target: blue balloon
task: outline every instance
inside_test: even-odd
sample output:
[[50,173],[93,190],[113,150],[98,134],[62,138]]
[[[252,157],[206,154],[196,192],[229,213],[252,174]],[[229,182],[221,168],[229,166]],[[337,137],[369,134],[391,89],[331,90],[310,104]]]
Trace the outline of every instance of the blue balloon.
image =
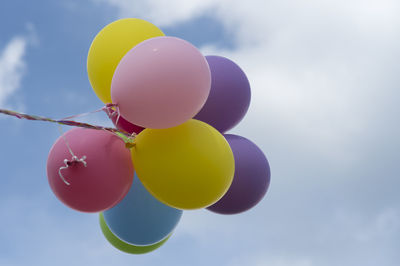
[[150,194],[143,185],[135,173],[134,179],[131,189],[122,201],[112,208],[103,212],[105,221],[111,231],[120,239],[128,243],[139,246],[151,245],[160,241],[167,237],[174,229],[178,223],[182,215],[182,211],[168,206],[162,203]]

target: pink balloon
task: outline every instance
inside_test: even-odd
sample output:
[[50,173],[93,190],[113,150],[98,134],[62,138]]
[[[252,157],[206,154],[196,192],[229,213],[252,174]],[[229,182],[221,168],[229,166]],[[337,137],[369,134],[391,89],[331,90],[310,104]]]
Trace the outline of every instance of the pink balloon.
[[144,41],[133,48],[122,58],[114,73],[111,86],[111,96],[113,103],[118,104],[122,116],[132,123],[147,128],[167,128],[181,124],[195,116],[200,110],[206,101],[210,91],[211,81],[210,69],[205,58],[198,49],[186,41],[178,38],[162,36],[149,39]]
[[[112,207],[122,200],[129,190],[133,180],[134,170],[129,149],[126,148],[124,143],[120,138],[109,132],[98,130],[78,128],[74,128],[66,133],[57,140],[51,149],[48,157],[47,166],[47,175],[50,186],[55,195],[66,205],[73,209],[84,212],[98,212],[106,210]],[[79,161],[75,161],[69,164],[68,168],[60,168],[66,166],[63,160],[67,159],[71,162],[72,156],[68,150],[67,143],[76,157],[85,160]]]

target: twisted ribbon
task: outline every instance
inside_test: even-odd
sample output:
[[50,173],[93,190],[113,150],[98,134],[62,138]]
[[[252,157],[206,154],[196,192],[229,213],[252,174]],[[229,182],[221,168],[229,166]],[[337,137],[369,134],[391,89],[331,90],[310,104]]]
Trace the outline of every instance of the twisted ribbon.
[[119,129],[89,124],[87,123],[74,121],[69,119],[77,117],[86,115],[92,113],[109,109],[117,106],[114,104],[108,104],[101,109],[94,111],[78,115],[67,117],[63,119],[58,120],[46,117],[26,114],[10,110],[4,109],[0,109],[0,113],[7,115],[16,117],[20,119],[23,119],[35,121],[42,121],[60,124],[61,125],[73,126],[92,129],[99,130],[104,130],[113,133],[118,133],[122,134],[126,136],[132,136],[128,132]]
[[[90,112],[77,115],[70,116],[59,120],[49,118],[41,116],[31,115],[5,109],[0,109],[0,113],[3,114],[16,117],[20,119],[30,120],[35,121],[43,121],[47,122],[56,123],[60,125],[63,125],[79,127],[98,130],[104,130],[114,134],[122,139],[125,143],[127,148],[130,148],[134,146],[134,140],[137,134],[133,133],[131,134],[123,130],[115,128],[99,126],[81,122],[70,120],[74,118],[87,115],[101,111],[105,111],[109,117],[112,116],[118,115],[116,125],[120,117],[119,107],[115,104],[108,104],[100,109]],[[62,171],[77,163],[82,163],[87,168],[86,155],[82,156],[80,159],[75,155],[71,149],[67,140],[63,134],[61,127],[60,126],[60,131],[63,137],[67,147],[71,155],[72,156],[70,160],[64,158],[64,166],[60,167],[58,172],[61,179],[67,185],[71,185],[65,178],[62,174]],[[116,113],[112,108],[116,107]]]

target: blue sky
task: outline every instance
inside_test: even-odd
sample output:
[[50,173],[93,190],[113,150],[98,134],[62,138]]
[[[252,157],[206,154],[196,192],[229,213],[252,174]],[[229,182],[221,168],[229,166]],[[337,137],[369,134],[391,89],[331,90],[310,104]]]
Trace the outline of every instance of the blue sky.
[[[369,1],[353,0],[298,1],[280,0],[218,1],[210,0],[130,1],[126,0],[46,1],[2,0],[0,6],[0,107],[58,118],[98,109],[103,105],[91,89],[86,72],[86,57],[91,41],[103,26],[121,17],[137,17],[145,19],[160,27],[166,34],[186,39],[201,49],[205,55],[214,54],[225,56],[235,61],[247,74],[252,87],[252,101],[247,117],[231,132],[247,137],[260,146],[269,159],[272,172],[271,186],[264,200],[252,210],[236,216],[222,216],[202,210],[185,212],[173,236],[162,248],[150,254],[138,256],[124,254],[112,248],[102,236],[96,215],[76,212],[59,203],[48,186],[45,169],[48,151],[60,134],[56,126],[40,122],[20,121],[14,118],[0,117],[0,167],[1,171],[0,202],[0,265],[226,265],[283,266],[378,265],[393,266],[398,264],[400,240],[399,150],[400,146],[399,105],[400,17],[400,3],[395,0]],[[109,123],[103,115],[95,115],[85,119],[93,123]]]

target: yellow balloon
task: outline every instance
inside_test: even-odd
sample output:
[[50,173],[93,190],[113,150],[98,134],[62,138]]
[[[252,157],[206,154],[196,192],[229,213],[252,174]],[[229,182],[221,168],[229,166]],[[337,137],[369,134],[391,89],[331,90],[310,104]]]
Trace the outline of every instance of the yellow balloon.
[[151,194],[165,204],[183,210],[204,208],[218,201],[226,192],[230,186],[234,175],[234,159],[232,150],[222,134],[208,124],[192,119],[178,126],[164,129],[145,129],[136,138],[135,145],[131,150],[132,158],[137,175]]
[[127,18],[118,20],[104,27],[95,37],[89,49],[87,61],[87,69],[90,83],[96,94],[104,103],[111,103],[111,81],[115,70],[122,57],[132,48],[144,40],[160,36],[164,36],[164,33],[154,25],[147,21],[135,18]]

